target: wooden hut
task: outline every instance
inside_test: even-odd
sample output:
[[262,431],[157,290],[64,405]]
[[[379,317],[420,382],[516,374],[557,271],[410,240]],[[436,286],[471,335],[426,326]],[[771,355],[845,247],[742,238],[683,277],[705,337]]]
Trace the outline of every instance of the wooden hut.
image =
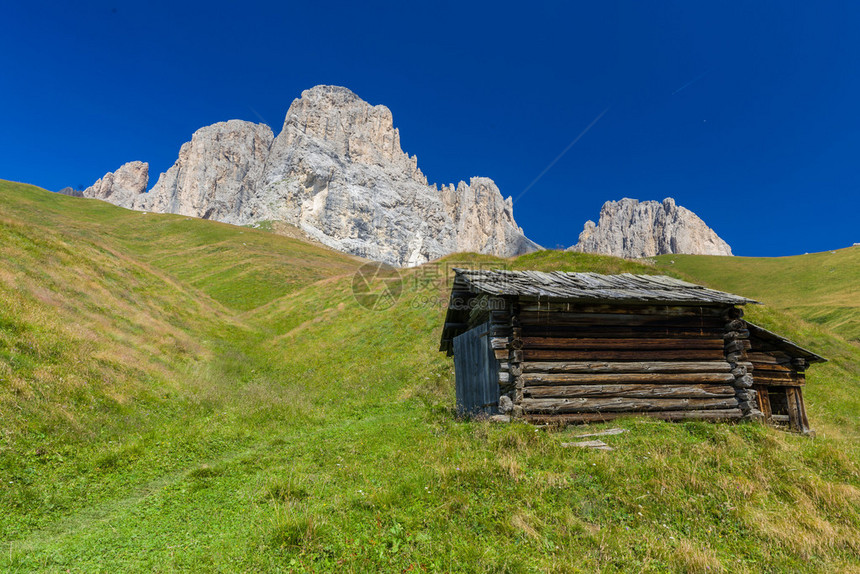
[[699,419],[714,420],[764,419],[802,431],[808,430],[801,390],[805,365],[824,359],[778,336],[743,320],[743,305],[755,301],[664,276],[456,269],[440,349],[454,356],[458,410],[463,413],[519,418],[536,423],[571,423],[608,420],[631,412],[671,420]]
[[753,388],[756,393],[757,405],[766,420],[777,426],[784,426],[796,431],[807,433],[811,432],[805,409],[802,392],[802,388],[805,384],[805,370],[810,364],[826,361],[823,358],[774,333],[747,321],[750,337],[750,349],[747,354],[749,362],[752,366]]

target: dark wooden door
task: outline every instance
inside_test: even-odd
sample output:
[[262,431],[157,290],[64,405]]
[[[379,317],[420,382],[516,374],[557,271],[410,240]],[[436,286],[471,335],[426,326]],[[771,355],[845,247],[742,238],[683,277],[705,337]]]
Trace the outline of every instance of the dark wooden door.
[[499,395],[498,377],[499,365],[489,344],[489,321],[463,333],[453,339],[455,368],[457,411],[462,414],[493,414],[497,410]]

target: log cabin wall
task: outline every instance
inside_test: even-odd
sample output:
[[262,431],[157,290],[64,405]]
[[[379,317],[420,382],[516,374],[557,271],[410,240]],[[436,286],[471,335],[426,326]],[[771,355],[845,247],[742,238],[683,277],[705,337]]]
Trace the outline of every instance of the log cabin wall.
[[[808,432],[801,388],[807,364],[826,360],[778,335],[746,321],[741,306],[755,301],[663,276],[613,275],[578,273],[456,269],[439,350],[456,356],[454,340],[470,329],[483,324],[486,335],[480,338],[484,350],[474,353],[490,360],[484,372],[493,373],[498,391],[497,409],[503,419],[518,418],[537,423],[602,421],[628,414],[643,414],[670,420],[764,420]],[[487,415],[488,400],[479,405]],[[461,392],[458,372],[458,404]]]
[[739,374],[726,357],[726,340],[727,306],[583,305],[564,303],[513,302],[508,306],[510,335],[506,352],[496,355],[507,359],[504,369],[508,374],[499,384],[512,400],[514,416],[533,422],[556,422],[563,423],[608,420],[628,413],[641,413],[669,420],[697,419],[716,420],[740,419],[743,415],[736,386]]
[[752,342],[752,348],[749,357],[752,367],[753,388],[756,392],[757,404],[763,415],[765,422],[808,434],[812,433],[805,410],[802,389],[805,384],[805,374],[806,362],[804,358],[793,357],[762,340],[755,338]]

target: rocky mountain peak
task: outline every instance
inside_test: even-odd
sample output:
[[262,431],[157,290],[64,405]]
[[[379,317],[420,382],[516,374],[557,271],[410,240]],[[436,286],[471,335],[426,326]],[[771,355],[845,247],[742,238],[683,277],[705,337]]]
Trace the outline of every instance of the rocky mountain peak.
[[277,177],[277,165],[282,163],[283,156],[287,151],[296,147],[314,148],[323,153],[340,157],[355,163],[396,169],[419,183],[426,184],[427,180],[418,168],[416,156],[411,157],[401,149],[399,130],[395,127],[391,111],[385,105],[371,105],[346,88],[335,86],[322,85],[303,91],[301,97],[293,101],[286,115],[282,131],[275,143],[273,151],[272,171]]
[[281,133],[275,138],[268,126],[234,119],[198,129],[181,149],[174,165],[160,176],[152,190],[145,194],[146,178],[128,184],[129,163],[84,192],[85,197],[95,197],[133,209],[188,215],[244,225],[267,221],[281,221],[303,230],[308,236],[335,249],[395,265],[417,265],[453,252],[472,251],[509,257],[538,249],[514,222],[511,200],[504,200],[496,184],[488,178],[472,178],[469,183],[439,187],[429,186],[414,157],[403,152],[390,109],[381,105],[370,105],[345,87],[319,86],[303,92],[289,107]]
[[629,258],[638,258],[677,253],[716,255],[732,255],[730,247],[692,211],[677,205],[673,198],[667,198],[660,202],[625,198],[618,201],[607,201],[601,209],[599,222],[587,221],[576,245],[568,249],[576,251],[605,254]]

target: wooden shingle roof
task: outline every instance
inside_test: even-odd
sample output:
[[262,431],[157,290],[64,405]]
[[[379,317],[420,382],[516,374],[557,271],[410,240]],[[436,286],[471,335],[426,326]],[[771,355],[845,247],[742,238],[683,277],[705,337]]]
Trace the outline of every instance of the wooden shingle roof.
[[570,302],[600,302],[672,304],[719,304],[740,305],[757,302],[741,296],[715,290],[666,276],[658,275],[639,275],[631,274],[605,275],[589,273],[455,269],[456,276],[471,293],[484,293],[497,296],[509,296],[525,299]]
[[783,351],[790,356],[805,359],[807,363],[828,362],[826,359],[815,353],[798,345],[790,340],[751,322],[746,321],[750,333],[753,338],[763,340],[769,342],[772,347]]
[[693,306],[740,305],[757,302],[741,296],[715,290],[666,276],[629,274],[607,275],[587,273],[454,269],[455,273],[447,314],[441,338],[440,350],[451,352],[453,338],[468,328],[470,301],[481,295],[486,295],[525,301],[595,304],[689,305]]

